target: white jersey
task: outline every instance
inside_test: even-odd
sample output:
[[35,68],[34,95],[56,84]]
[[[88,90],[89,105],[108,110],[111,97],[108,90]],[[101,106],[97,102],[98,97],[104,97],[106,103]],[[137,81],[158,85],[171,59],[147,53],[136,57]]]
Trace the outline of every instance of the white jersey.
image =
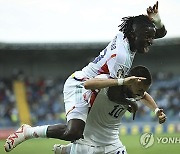
[[127,110],[128,106],[129,105],[124,105],[118,104],[109,100],[107,94],[107,88],[104,88],[99,92],[88,115],[85,127],[84,134],[84,140],[93,145],[97,145],[101,146],[118,143],[122,144],[119,139],[119,132],[120,122],[122,117]]
[[121,76],[123,77],[127,74],[130,69],[132,65],[133,60],[135,55],[135,52],[132,52],[130,49],[129,45],[128,40],[123,38],[124,37],[123,33],[120,32],[120,33],[115,36],[115,37],[101,53],[100,51],[100,55],[93,60],[95,61],[90,62],[87,66],[82,69],[83,75],[84,73],[86,77],[91,78],[92,78],[100,74],[109,74],[112,78],[116,78]]
[[70,76],[66,81],[64,85],[64,97],[65,107],[67,118],[68,121],[72,119],[80,119],[86,122],[87,115],[88,111],[88,107],[90,107],[95,98],[95,94],[90,91],[91,90],[86,90],[83,86],[85,80],[89,78],[93,78],[101,74],[108,74],[112,78],[125,77],[128,73],[132,65],[133,60],[135,55],[135,53],[130,50],[129,44],[127,39],[124,39],[124,37],[123,33],[118,33],[115,37],[108,45],[93,62],[91,62],[85,67],[80,71],[77,71]]

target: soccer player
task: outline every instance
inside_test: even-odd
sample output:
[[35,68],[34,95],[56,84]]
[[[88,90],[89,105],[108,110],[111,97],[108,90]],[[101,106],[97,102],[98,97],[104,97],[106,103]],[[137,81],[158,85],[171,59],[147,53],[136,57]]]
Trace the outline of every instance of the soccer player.
[[[104,74],[98,76],[100,77],[88,80],[84,84],[86,88],[98,92],[97,96],[92,106],[88,115],[84,131],[84,139],[77,140],[73,144],[71,143],[68,145],[54,145],[54,153],[57,154],[100,154],[98,153],[107,154],[126,154],[126,148],[119,139],[119,130],[121,119],[125,112],[129,109],[129,104],[131,107],[131,112],[135,113],[137,109],[136,101],[137,102],[143,101],[146,92],[149,88],[152,82],[151,75],[147,68],[143,66],[138,66],[133,68],[130,72],[129,77],[124,79],[125,85],[119,86],[115,86],[115,79],[106,79],[110,77]],[[160,123],[166,121],[166,117],[162,110],[155,114],[159,117]],[[108,89],[107,86],[111,86]]]
[[[76,140],[83,137],[83,133],[88,113],[88,109],[91,104],[92,100],[88,100],[95,95],[89,90],[85,89],[83,84],[87,79],[91,79],[100,74],[109,74],[113,78],[121,78],[123,79],[128,72],[131,67],[134,57],[136,53],[148,53],[148,47],[152,45],[153,39],[161,38],[166,35],[166,31],[165,27],[161,21],[158,11],[158,1],[154,6],[147,9],[147,15],[142,15],[131,17],[126,17],[122,19],[123,22],[120,26],[120,33],[115,36],[115,37],[93,62],[91,62],[85,67],[81,71],[77,71],[70,76],[66,81],[64,87],[64,98],[67,121],[67,124],[63,124],[32,127],[26,125],[22,125],[15,133],[10,135],[7,139],[5,145],[5,149],[8,153],[10,151],[19,144],[29,138],[42,137],[53,138],[65,140],[70,141]],[[155,102],[151,96],[147,92],[144,97],[146,101],[146,105],[150,107],[153,110],[155,110],[157,106]],[[28,128],[28,131],[24,131]],[[27,136],[24,134],[28,134]]]

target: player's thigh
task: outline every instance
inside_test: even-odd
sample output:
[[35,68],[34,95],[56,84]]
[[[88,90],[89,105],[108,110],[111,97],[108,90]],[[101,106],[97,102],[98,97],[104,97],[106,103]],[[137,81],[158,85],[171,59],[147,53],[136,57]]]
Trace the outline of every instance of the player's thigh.
[[83,85],[83,82],[79,81],[76,80],[71,77],[69,77],[66,81],[64,87],[64,95],[65,109],[67,118],[67,122],[68,121],[72,119],[80,119],[84,121],[86,121],[88,111],[88,107],[89,105],[87,100],[85,100],[84,95],[90,91],[88,90],[86,90]]
[[74,145],[73,143],[71,149],[70,154],[94,154],[95,149],[94,148],[96,147],[92,147],[88,145],[74,143]]
[[127,154],[127,151],[125,146],[121,147],[120,147],[114,150],[110,151],[107,153],[105,154]]

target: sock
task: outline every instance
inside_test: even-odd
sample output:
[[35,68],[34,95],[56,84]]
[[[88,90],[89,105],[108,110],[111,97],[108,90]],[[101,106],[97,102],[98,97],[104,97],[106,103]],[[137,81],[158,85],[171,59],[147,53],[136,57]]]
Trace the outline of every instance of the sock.
[[49,125],[45,125],[43,126],[39,126],[27,128],[25,132],[25,136],[30,139],[31,138],[37,138],[41,137],[42,138],[46,138],[47,136],[46,135],[47,129]]

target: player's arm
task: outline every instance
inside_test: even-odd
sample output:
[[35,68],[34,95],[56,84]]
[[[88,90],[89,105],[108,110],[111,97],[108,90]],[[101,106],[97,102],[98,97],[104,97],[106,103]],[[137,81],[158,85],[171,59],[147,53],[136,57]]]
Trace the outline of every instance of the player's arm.
[[90,79],[86,81],[85,81],[84,85],[85,89],[92,89],[90,90],[100,89],[108,87],[117,86],[118,84],[118,80],[116,79],[105,79],[93,78],[91,79]]
[[154,111],[157,116],[159,120],[159,122],[160,124],[165,122],[166,120],[166,116],[164,112],[163,113],[163,109],[159,109],[156,103],[152,97],[146,92],[145,93],[143,99],[141,99],[142,102],[152,110]]
[[109,79],[105,78],[107,79],[101,78],[93,78],[86,81],[85,81],[84,85],[85,89],[92,89],[90,90],[100,89],[108,87],[116,86],[127,85],[132,85],[137,82],[142,82],[140,81],[145,79],[147,78],[139,77],[132,76],[130,77],[125,78],[113,79]]
[[147,13],[149,17],[154,23],[156,27],[155,39],[164,37],[166,35],[167,31],[164,25],[161,20],[158,9],[158,0],[155,5],[153,7],[149,6],[147,9]]

